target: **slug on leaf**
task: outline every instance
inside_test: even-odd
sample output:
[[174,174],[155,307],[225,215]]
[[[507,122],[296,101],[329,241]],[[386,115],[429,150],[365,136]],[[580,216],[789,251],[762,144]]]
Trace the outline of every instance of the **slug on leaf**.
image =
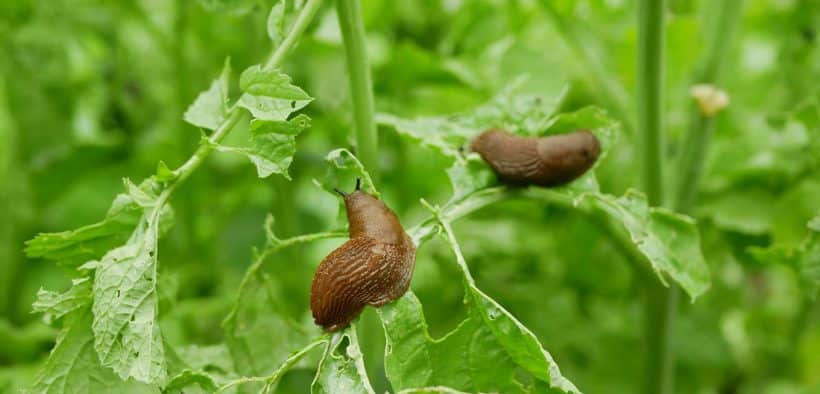
[[360,190],[360,180],[357,180],[356,189],[352,194],[336,190],[344,199],[349,225],[350,239],[327,256],[319,265],[312,281],[310,303],[314,321],[328,332],[338,330],[346,326],[361,313],[366,305],[379,307],[401,297],[409,287],[415,263],[415,246],[404,230],[395,213],[375,197]]
[[490,129],[483,132],[470,143],[470,150],[480,154],[483,159],[487,162],[502,182],[509,185],[520,186],[534,185],[548,187],[560,186],[578,178],[593,166],[600,154],[600,144],[596,136],[588,130],[579,130],[565,134],[559,134],[542,137],[523,137],[498,129]]

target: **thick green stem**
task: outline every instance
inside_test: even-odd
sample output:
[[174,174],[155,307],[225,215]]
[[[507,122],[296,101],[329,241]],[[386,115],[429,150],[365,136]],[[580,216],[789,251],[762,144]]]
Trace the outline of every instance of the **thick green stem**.
[[359,0],[337,0],[337,12],[346,54],[347,65],[356,131],[356,155],[374,179],[378,179],[377,132],[376,125],[374,121],[374,102],[371,77],[365,42],[365,32]]
[[664,52],[664,22],[665,0],[638,0],[638,11],[637,118],[637,123],[641,144],[644,188],[651,206],[659,206],[663,204],[664,195],[663,190],[663,152],[664,140],[662,112],[663,104]]
[[645,333],[647,345],[647,353],[645,369],[645,394],[667,394],[674,393],[674,374],[675,356],[672,349],[671,342],[673,325],[677,314],[677,305],[680,291],[673,283],[667,288],[653,280],[645,287]]
[[[638,0],[638,9],[637,120],[638,132],[641,144],[644,186],[650,206],[662,206],[664,199],[663,168],[663,156],[664,140],[662,110],[663,104],[664,54],[664,22],[665,0]],[[645,300],[645,334],[647,352],[645,362],[645,385],[644,389],[647,394],[666,394],[674,392],[674,357],[670,343],[672,327],[676,313],[678,290],[674,285],[666,288],[655,281],[647,282]]]

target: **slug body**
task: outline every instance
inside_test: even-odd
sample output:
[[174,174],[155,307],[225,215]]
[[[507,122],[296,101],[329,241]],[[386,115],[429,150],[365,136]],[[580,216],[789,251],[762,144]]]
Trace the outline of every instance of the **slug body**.
[[502,182],[506,184],[520,186],[534,185],[548,187],[560,186],[578,178],[593,166],[600,154],[600,143],[593,133],[587,130],[579,130],[574,132],[543,137],[523,137],[498,129],[490,129],[480,134],[470,145],[471,150],[481,155],[494,171]]
[[344,327],[359,315],[367,304],[377,308],[401,297],[409,287],[415,263],[415,246],[402,227],[394,212],[381,201],[359,189],[357,184],[357,190],[348,194],[343,193],[349,225],[350,240],[329,254],[319,265],[312,282],[310,304],[315,323],[328,331],[335,331]]

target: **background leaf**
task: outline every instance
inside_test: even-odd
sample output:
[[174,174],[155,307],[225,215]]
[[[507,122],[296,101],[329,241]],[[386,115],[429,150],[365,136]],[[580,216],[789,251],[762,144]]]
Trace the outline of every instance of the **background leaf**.
[[214,130],[226,119],[228,111],[229,90],[230,60],[226,59],[223,70],[219,77],[211,83],[209,89],[199,94],[194,102],[189,106],[184,115],[185,121],[199,127]]

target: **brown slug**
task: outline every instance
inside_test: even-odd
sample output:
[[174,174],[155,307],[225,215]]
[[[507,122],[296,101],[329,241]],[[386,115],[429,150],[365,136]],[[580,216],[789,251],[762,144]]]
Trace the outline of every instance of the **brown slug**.
[[549,187],[559,186],[577,179],[593,166],[600,154],[600,143],[594,134],[584,129],[565,134],[559,134],[542,137],[522,137],[500,129],[490,129],[483,132],[470,143],[470,150],[479,154],[490,166],[502,182],[509,185],[522,186],[533,185]]
[[323,327],[325,331],[335,331],[346,326],[361,313],[366,305],[379,307],[399,298],[408,290],[414,268],[416,247],[406,233],[394,212],[375,197],[360,190],[360,180],[357,180],[355,192],[347,193],[335,189],[344,199],[349,225],[349,240],[329,254],[318,266],[311,285],[310,305],[315,323]]

